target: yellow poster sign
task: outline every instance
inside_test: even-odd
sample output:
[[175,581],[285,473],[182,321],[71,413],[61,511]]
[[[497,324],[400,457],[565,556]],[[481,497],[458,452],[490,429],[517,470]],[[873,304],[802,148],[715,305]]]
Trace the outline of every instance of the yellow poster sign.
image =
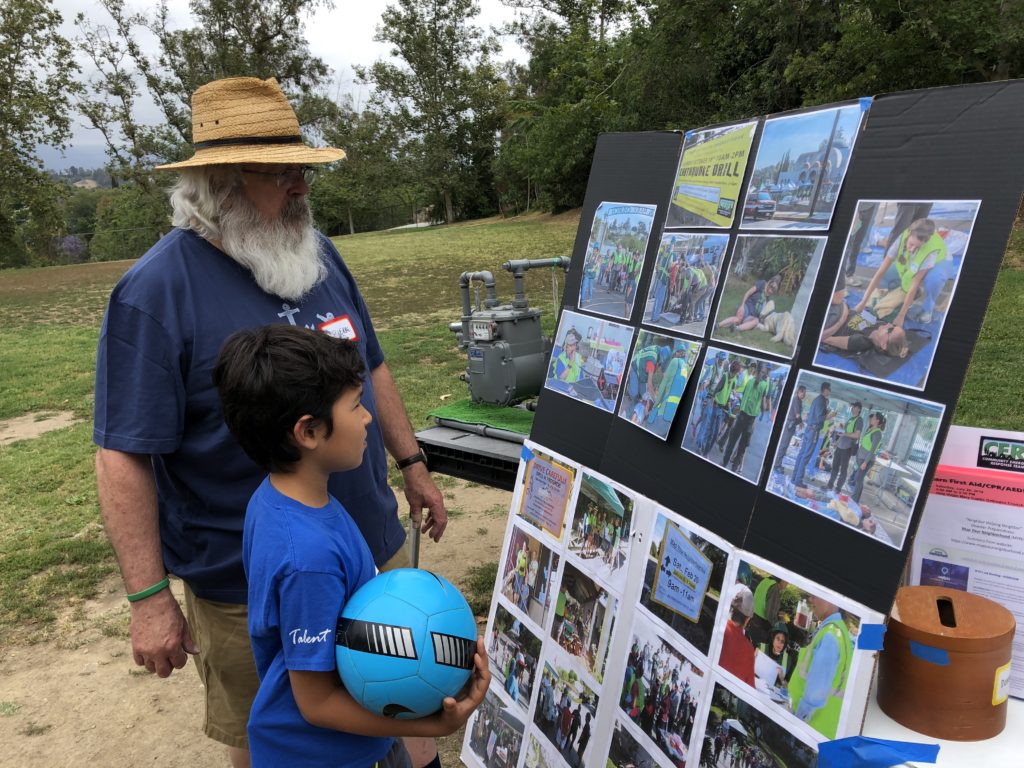
[[687,135],[673,190],[669,226],[702,226],[727,228],[731,226],[740,198],[740,190],[751,148],[756,121],[739,125],[694,132]]

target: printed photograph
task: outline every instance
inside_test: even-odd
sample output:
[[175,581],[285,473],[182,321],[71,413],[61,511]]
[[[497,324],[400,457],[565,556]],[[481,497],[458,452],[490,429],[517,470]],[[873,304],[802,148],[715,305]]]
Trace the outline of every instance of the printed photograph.
[[813,363],[818,366],[920,390],[925,387],[949,307],[954,299],[980,201],[896,201],[859,200]]
[[566,763],[553,744],[545,739],[540,739],[531,731],[528,737],[524,764],[525,768],[564,768]]
[[613,412],[626,364],[634,328],[565,310],[562,314],[556,334],[546,378],[545,387],[608,412]]
[[496,606],[493,620],[487,640],[488,659],[493,681],[501,686],[510,699],[520,707],[524,715],[528,708],[540,659],[541,639],[535,635],[499,602]]
[[686,134],[672,193],[672,203],[669,209],[666,227],[706,227],[729,228],[735,216],[757,121],[692,131]]
[[738,236],[725,278],[712,331],[712,338],[734,345],[788,358],[793,358],[826,242],[825,237],[753,236]]
[[709,347],[704,360],[683,438],[682,448],[751,483],[759,483],[776,414],[790,370],[790,365]]
[[525,466],[520,479],[519,503],[516,507],[517,515],[556,539],[560,541],[566,525],[566,519],[576,473],[576,468],[545,453],[528,443],[522,452]]
[[466,740],[473,755],[485,768],[510,768],[518,763],[519,755],[524,737],[525,723],[523,716],[516,706],[508,706],[494,693],[492,688],[487,693],[484,700],[466,725]]
[[769,492],[892,547],[901,549],[934,445],[944,409],[942,405],[829,376],[801,371],[786,409],[784,426],[766,488]]
[[626,377],[618,412],[620,417],[664,440],[667,436],[702,345],[695,341],[687,341],[640,330],[626,372]]
[[571,666],[560,661],[545,661],[534,718],[534,722],[544,736],[570,766],[591,765],[583,757],[590,757],[589,750],[599,699],[598,695],[585,683]]
[[719,281],[722,265],[729,242],[729,236],[724,234],[702,234],[668,233],[663,236],[657,256],[643,317],[643,323],[702,338],[705,334],[713,300]]
[[832,216],[869,101],[863,100],[857,104],[802,113],[766,120],[744,203],[740,228],[782,230],[828,230]]
[[619,707],[628,719],[651,739],[673,764],[681,768],[686,765],[698,704],[706,689],[708,674],[689,660],[676,648],[662,638],[654,625],[637,615],[633,630]]
[[729,603],[719,665],[755,691],[762,702],[769,703],[794,716],[828,738],[836,738],[852,668],[857,664],[855,653],[861,622],[859,616],[837,605],[838,598],[807,590],[748,562],[740,562],[737,579],[726,592]]
[[609,482],[583,470],[568,545],[569,551],[581,559],[584,568],[620,592],[625,588],[626,569],[635,501],[635,496]]
[[737,768],[743,766],[770,766],[774,768],[814,768],[818,761],[817,751],[812,745],[805,743],[787,729],[721,684],[716,682],[713,694],[700,757],[700,766],[710,768]]
[[636,292],[657,206],[609,202],[601,202],[596,211],[585,255],[578,307],[594,313],[629,320],[636,299]]
[[605,768],[658,768],[659,764],[654,759],[632,734],[622,721],[616,718],[609,752]]
[[722,586],[728,562],[728,553],[724,548],[695,533],[686,521],[659,506],[648,542],[647,560],[640,604],[675,632],[706,658],[709,650],[719,605]]
[[551,637],[599,683],[603,681],[605,664],[618,605],[618,600],[602,586],[576,568],[572,563],[567,560],[556,600],[554,619],[551,628]]
[[552,589],[560,557],[520,527],[513,525],[506,559],[502,565],[499,586],[500,593],[540,627],[544,625],[553,601]]

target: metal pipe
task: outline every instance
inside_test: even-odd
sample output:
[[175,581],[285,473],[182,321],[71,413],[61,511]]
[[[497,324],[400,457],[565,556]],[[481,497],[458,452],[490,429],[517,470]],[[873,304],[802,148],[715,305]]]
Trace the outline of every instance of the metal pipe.
[[467,271],[461,274],[459,281],[463,312],[461,323],[463,343],[471,338],[469,325],[472,314],[472,309],[470,295],[470,286],[473,280],[483,280],[487,294],[485,305],[489,308],[496,306],[497,302],[495,282],[493,275],[490,271],[471,272]]
[[527,436],[511,431],[480,424],[469,424],[462,422],[435,417],[435,420],[438,425],[455,429],[465,432],[469,432],[483,436],[496,438],[516,443],[522,443]]
[[559,267],[567,272],[570,264],[570,258],[561,256],[544,259],[528,260],[523,259],[506,261],[501,267],[512,273],[514,279],[515,293],[513,301],[513,308],[524,308],[529,306],[525,296],[523,276],[530,268]]

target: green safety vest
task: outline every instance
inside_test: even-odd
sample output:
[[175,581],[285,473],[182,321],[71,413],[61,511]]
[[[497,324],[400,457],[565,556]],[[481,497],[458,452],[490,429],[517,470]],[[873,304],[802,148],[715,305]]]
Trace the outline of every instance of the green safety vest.
[[756,377],[751,377],[745,386],[742,395],[739,409],[748,415],[756,417],[760,415],[761,411],[761,402],[763,398],[767,393],[769,384],[767,380],[759,382]]
[[[575,356],[571,362],[563,352],[561,352],[556,360],[556,377],[565,382],[570,383],[574,383],[579,380],[581,372],[581,367],[578,354]],[[557,375],[558,365],[559,363],[564,369],[561,375]]]
[[850,418],[845,426],[845,430],[846,434],[852,434],[855,430],[856,421],[861,417],[856,416]]
[[667,250],[663,249],[659,252],[658,263],[658,274],[661,279],[667,280],[669,276],[669,264],[671,260],[671,252]]
[[566,593],[560,590],[556,601],[555,614],[558,617],[564,617],[566,604]]
[[[936,253],[936,264],[946,259],[947,253],[945,243],[936,231],[929,239],[920,245],[916,252],[902,261],[898,257],[895,261],[894,265],[901,281],[901,287],[904,292],[909,294],[913,279],[928,256]],[[911,235],[908,228],[900,237],[897,255],[903,253],[907,239]]]
[[706,274],[700,268],[694,267],[691,270],[691,276],[698,287],[705,287],[708,282]]
[[808,722],[816,730],[831,739],[835,738],[842,706],[842,700],[853,651],[853,643],[845,623],[840,620],[827,622],[819,627],[810,644],[799,652],[797,659],[797,667],[789,685],[789,690],[793,711],[796,712],[805,693],[806,679],[815,652],[825,635],[831,635],[839,643],[840,657],[832,683],[832,689],[824,704],[813,713]]
[[[863,450],[868,452],[872,458],[874,457],[881,443],[881,429],[876,427],[872,427],[861,437],[860,446]],[[878,443],[875,445],[872,444],[872,438],[875,433],[879,435]]]
[[655,345],[645,348],[638,352],[634,358],[633,363],[635,371],[641,384],[646,384],[648,375],[645,369],[645,364],[649,361],[653,362],[656,367],[658,362],[659,347]]
[[736,377],[727,374],[723,385],[714,398],[714,402],[724,409],[727,406],[729,398],[736,384]]
[[[664,416],[666,409],[670,406],[677,408],[686,385],[685,360],[679,357],[674,357],[670,361],[661,381],[657,394],[657,400],[658,404],[655,411],[658,417]],[[681,373],[680,369],[684,369]]]
[[521,576],[525,576],[527,568],[527,556],[525,552],[520,551],[517,560],[517,570]]
[[[782,675],[784,680],[789,669],[790,663],[790,653],[785,647],[778,662],[782,668]],[[771,658],[770,653],[772,643],[770,639],[769,641],[758,645],[760,651]]]
[[775,617],[770,617],[766,616],[766,607],[767,595],[770,590],[777,582],[773,579],[769,577],[765,577],[759,583],[754,593],[754,604],[753,606],[754,614],[769,621],[773,621]]

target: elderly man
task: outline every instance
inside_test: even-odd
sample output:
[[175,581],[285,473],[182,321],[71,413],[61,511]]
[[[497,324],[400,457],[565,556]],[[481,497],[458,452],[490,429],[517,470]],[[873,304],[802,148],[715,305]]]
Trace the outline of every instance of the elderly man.
[[[243,453],[224,424],[211,373],[224,338],[239,329],[273,323],[301,325],[356,342],[369,372],[361,401],[374,417],[362,467],[333,477],[329,488],[357,522],[380,568],[406,565],[404,529],[387,482],[387,450],[402,471],[412,519],[437,541],[448,523],[442,496],[431,480],[355,281],[331,242],[315,230],[306,198],[312,165],[339,160],[344,151],[304,145],[295,113],[274,79],[234,78],[202,85],[193,96],[193,158],[159,168],[182,174],[171,194],[174,229],[130,268],[113,290],[98,347],[94,439],[100,448],[96,460],[98,491],[106,528],[116,553],[131,607],[131,643],[135,662],[165,678],[193,653],[206,695],[205,734],[228,746],[232,765],[248,765],[246,723],[258,682],[247,631],[246,584],[241,557],[243,519],[247,502],[264,474]],[[437,761],[432,741],[409,744],[416,765]],[[185,614],[167,587],[169,572],[185,581]]]

